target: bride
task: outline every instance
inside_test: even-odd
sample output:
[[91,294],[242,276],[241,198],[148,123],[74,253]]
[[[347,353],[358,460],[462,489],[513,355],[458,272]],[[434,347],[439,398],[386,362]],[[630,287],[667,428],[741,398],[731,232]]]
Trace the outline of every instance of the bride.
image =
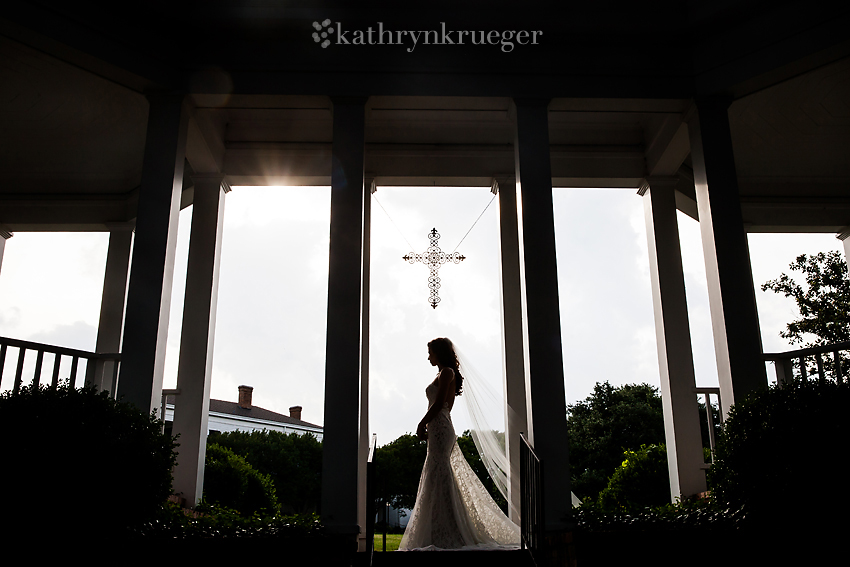
[[518,548],[520,541],[520,529],[499,508],[466,461],[457,444],[457,438],[451,419],[451,412],[456,397],[462,394],[464,377],[461,373],[457,354],[451,341],[446,338],[438,338],[428,343],[429,362],[440,369],[437,376],[425,389],[430,407],[417,428],[417,436],[427,439],[427,454],[420,480],[415,506],[398,550],[426,549],[430,550],[443,549]]

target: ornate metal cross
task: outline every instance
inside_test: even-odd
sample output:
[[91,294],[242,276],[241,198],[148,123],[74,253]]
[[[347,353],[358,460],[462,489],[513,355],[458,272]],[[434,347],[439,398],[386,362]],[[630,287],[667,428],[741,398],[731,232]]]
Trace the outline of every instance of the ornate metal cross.
[[431,307],[435,309],[440,301],[438,293],[440,287],[440,280],[438,273],[440,266],[448,262],[459,263],[466,258],[459,253],[455,252],[447,254],[441,251],[437,243],[440,237],[439,233],[434,227],[429,234],[430,245],[424,254],[418,254],[410,252],[402,258],[410,264],[421,262],[430,268],[430,275],[428,279],[428,286],[430,291],[429,300]]

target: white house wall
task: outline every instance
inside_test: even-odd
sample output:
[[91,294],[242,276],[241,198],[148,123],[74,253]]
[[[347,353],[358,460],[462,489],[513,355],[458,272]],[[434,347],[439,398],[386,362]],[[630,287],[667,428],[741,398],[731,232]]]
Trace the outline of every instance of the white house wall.
[[[299,434],[312,433],[321,442],[323,435],[322,429],[318,428],[305,427],[292,424],[283,424],[269,420],[255,419],[240,417],[236,418],[230,415],[216,412],[210,412],[207,434],[211,431],[217,431],[223,433],[235,431],[242,431],[246,432],[267,430],[272,431],[278,431],[287,434],[294,433]],[[166,405],[166,422],[173,422],[174,409],[172,405]]]

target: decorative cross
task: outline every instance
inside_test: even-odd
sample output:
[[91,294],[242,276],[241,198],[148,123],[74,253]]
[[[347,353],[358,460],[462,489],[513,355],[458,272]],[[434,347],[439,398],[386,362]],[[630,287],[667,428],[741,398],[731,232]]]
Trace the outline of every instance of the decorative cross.
[[437,243],[440,237],[439,233],[434,227],[429,234],[430,245],[424,254],[418,254],[410,252],[402,258],[409,263],[413,264],[418,261],[424,264],[430,268],[430,275],[428,281],[428,286],[430,291],[429,300],[431,307],[435,309],[440,301],[438,294],[440,286],[440,280],[438,273],[440,266],[448,262],[453,262],[457,265],[466,258],[459,253],[455,252],[447,254],[441,251]]

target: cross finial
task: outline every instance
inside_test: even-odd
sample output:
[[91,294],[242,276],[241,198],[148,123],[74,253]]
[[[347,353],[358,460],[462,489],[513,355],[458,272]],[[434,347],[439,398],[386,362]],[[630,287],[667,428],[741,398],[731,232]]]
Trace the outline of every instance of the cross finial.
[[428,237],[430,242],[428,249],[424,254],[418,254],[410,252],[402,258],[410,264],[421,262],[430,268],[430,273],[428,281],[428,286],[430,291],[429,302],[434,310],[440,301],[438,293],[440,287],[440,279],[438,273],[440,266],[448,262],[452,262],[457,264],[464,260],[466,257],[457,252],[446,254],[439,248],[438,243],[440,236],[435,227],[429,233]]

